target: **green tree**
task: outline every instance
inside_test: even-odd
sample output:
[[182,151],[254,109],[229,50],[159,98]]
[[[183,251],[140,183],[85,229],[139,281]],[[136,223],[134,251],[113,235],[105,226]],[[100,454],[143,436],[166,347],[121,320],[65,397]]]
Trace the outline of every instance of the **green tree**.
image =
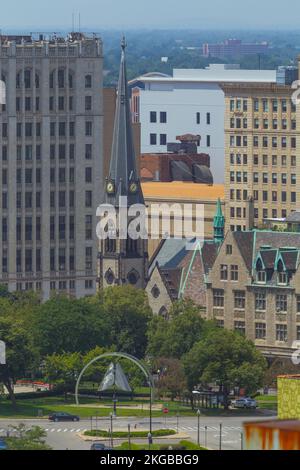
[[13,388],[13,385],[17,379],[25,375],[27,371],[31,370],[35,363],[36,357],[28,331],[26,330],[22,321],[5,316],[6,317],[0,317],[0,339],[6,343],[6,365],[0,365],[0,382],[5,385],[14,408],[16,408],[16,401]]
[[262,386],[264,376],[267,366],[266,360],[262,355],[255,347],[254,343],[235,332],[217,328],[211,328],[207,334],[201,341],[197,342],[191,350],[183,358],[183,363],[190,393],[198,385],[207,385],[213,383],[218,384],[221,392],[223,393],[226,409],[228,406],[228,396],[231,389],[235,386],[243,388],[250,394],[256,392],[258,388]]
[[51,447],[47,445],[45,439],[47,435],[46,431],[40,427],[34,426],[29,429],[22,423],[17,426],[12,426],[11,428],[14,432],[13,437],[6,438],[6,442],[9,450],[51,450]]
[[209,326],[209,322],[205,322],[200,316],[199,307],[190,301],[181,301],[174,305],[170,313],[170,318],[168,322],[159,316],[155,316],[149,325],[148,334],[148,346],[147,353],[153,357],[168,357],[179,358],[190,350],[196,342],[201,339],[205,331]]
[[63,392],[65,396],[65,400],[67,400],[67,394],[74,391],[77,379],[83,367],[83,363],[82,356],[78,353],[66,353],[61,355],[55,354],[46,357],[44,363],[44,370],[47,381],[52,384],[56,386],[56,389]]
[[106,346],[109,342],[109,334],[108,325],[101,310],[101,305],[91,302],[87,299],[76,300],[61,296],[58,296],[41,305],[35,309],[30,328],[33,335],[35,344],[40,352],[42,356],[67,353],[79,352],[83,353],[89,351],[97,346]]
[[144,357],[147,345],[147,331],[148,325],[152,317],[152,313],[148,303],[147,295],[144,290],[138,290],[131,286],[123,286],[109,288],[100,293],[99,298],[99,303],[101,303],[105,317],[105,321],[109,331],[110,342],[110,346],[115,347],[117,352],[124,352],[140,358]]
[[163,394],[170,393],[172,401],[179,396],[186,390],[187,386],[186,378],[182,364],[179,359],[169,358],[159,358],[155,360],[154,365],[155,370],[159,372],[159,376],[156,385],[159,392]]

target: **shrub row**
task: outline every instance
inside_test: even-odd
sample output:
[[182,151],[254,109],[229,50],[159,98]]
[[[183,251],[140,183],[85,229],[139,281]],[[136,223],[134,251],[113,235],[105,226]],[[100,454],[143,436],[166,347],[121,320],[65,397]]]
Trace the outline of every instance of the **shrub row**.
[[[86,431],[84,434],[85,436],[96,437],[103,437],[103,438],[107,437],[111,437],[111,435],[108,431],[100,430],[94,430],[90,431]],[[157,437],[168,436],[176,434],[176,431],[169,429],[160,429],[162,430],[158,430],[152,431],[152,437]],[[148,431],[135,431],[130,433],[131,437],[134,438],[147,438],[149,433]],[[121,432],[113,432],[113,437],[118,438],[124,438],[128,437],[128,432],[123,432],[119,431]]]

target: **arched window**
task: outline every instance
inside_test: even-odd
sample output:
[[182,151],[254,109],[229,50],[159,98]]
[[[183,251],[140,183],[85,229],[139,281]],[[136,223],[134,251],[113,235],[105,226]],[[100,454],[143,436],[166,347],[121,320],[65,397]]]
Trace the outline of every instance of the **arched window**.
[[288,276],[286,271],[285,270],[284,265],[281,259],[280,259],[277,264],[278,280],[278,284],[282,285],[286,285],[288,282]]
[[161,309],[160,309],[158,314],[165,319],[169,318],[168,317],[168,312],[165,306],[162,306]]
[[138,281],[140,278],[139,273],[134,269],[133,269],[128,273],[127,278],[128,282],[132,285],[136,285]]
[[277,264],[277,271],[279,272],[283,272],[284,270],[284,266],[282,260],[279,260]]
[[112,285],[114,283],[115,279],[115,277],[111,269],[110,269],[106,272],[105,277],[107,284]]
[[138,250],[138,240],[135,240],[128,236],[126,242],[126,250],[127,254],[137,254]]
[[116,251],[116,239],[108,238],[105,241],[105,251],[108,253],[115,253]]
[[262,261],[259,257],[256,263],[256,276],[257,282],[261,283],[265,283],[266,281],[266,273],[263,267]]

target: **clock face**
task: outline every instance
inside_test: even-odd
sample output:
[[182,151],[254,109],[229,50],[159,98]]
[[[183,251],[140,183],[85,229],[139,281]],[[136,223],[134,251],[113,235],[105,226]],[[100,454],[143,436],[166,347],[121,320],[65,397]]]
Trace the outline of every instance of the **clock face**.
[[132,194],[135,194],[137,192],[138,188],[137,184],[135,183],[131,183],[129,189]]
[[113,194],[115,191],[115,186],[113,182],[108,182],[106,189],[108,194]]

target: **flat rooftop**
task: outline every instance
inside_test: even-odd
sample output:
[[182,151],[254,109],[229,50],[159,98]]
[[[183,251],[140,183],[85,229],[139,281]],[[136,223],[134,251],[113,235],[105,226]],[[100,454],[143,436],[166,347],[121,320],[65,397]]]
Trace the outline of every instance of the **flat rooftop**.
[[206,82],[213,83],[240,82],[263,83],[276,83],[276,70],[253,70],[241,69],[235,66],[236,65],[229,66],[225,64],[210,64],[207,68],[201,69],[173,69],[173,76],[159,76],[155,73],[151,73],[138,77],[130,82],[130,84],[134,84],[135,82],[156,83],[185,82],[189,83]]
[[146,182],[142,184],[142,188],[145,199],[153,199],[172,200],[192,202],[196,202],[200,203],[204,201],[216,201],[220,198],[223,202],[225,198],[225,189],[224,185],[220,184],[209,185],[187,182]]

